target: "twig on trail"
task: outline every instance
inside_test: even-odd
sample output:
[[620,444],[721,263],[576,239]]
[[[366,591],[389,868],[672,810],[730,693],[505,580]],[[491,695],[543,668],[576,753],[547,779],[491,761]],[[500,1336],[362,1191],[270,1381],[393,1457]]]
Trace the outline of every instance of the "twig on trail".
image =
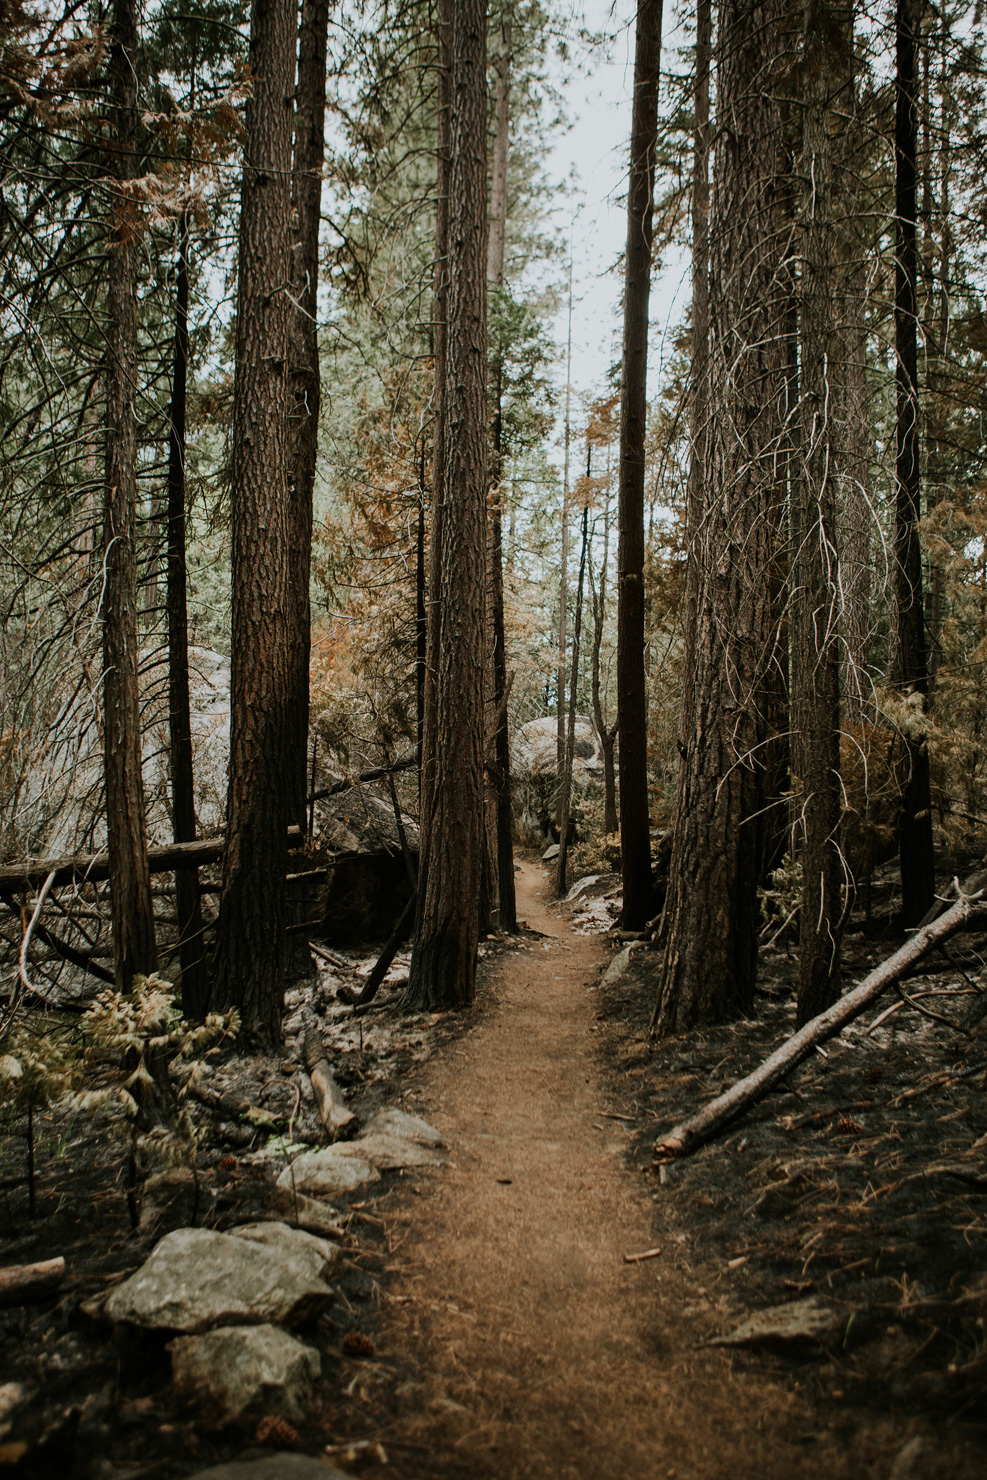
[[627,1254],[623,1255],[625,1263],[634,1263],[652,1259],[659,1256],[662,1251],[660,1248],[656,1247],[643,1252]]
[[309,949],[320,959],[340,969],[352,971],[352,963],[347,961],[323,947],[309,940]]
[[622,1114],[614,1112],[603,1112],[605,1118],[632,1123],[637,1123],[639,1117]]
[[687,1155],[712,1138],[763,1097],[824,1042],[833,1037],[871,1005],[888,987],[898,982],[907,969],[939,943],[987,916],[987,903],[981,893],[970,896],[954,881],[959,897],[946,913],[915,931],[902,947],[867,975],[860,984],[812,1020],[775,1051],[759,1067],[660,1138],[653,1149],[656,1163]]

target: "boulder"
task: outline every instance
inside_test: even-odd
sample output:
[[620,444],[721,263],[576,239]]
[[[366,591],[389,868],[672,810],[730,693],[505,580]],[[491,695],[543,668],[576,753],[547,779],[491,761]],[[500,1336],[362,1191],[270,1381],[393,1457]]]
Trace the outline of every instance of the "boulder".
[[354,1149],[356,1142],[335,1144],[315,1151],[302,1153],[277,1178],[277,1187],[314,1195],[331,1195],[352,1191],[364,1184],[378,1179],[378,1171]]
[[251,1327],[221,1327],[201,1334],[178,1337],[169,1344],[175,1388],[184,1396],[197,1399],[219,1423],[236,1421],[249,1414],[260,1416],[271,1414],[295,1423],[304,1419],[311,1407],[314,1386],[322,1371],[318,1353],[276,1326],[265,1324]]
[[189,1480],[350,1480],[343,1473],[320,1459],[298,1454],[286,1453],[253,1455],[197,1472]]
[[[530,721],[518,729],[512,742],[512,768],[514,773],[557,776],[557,721],[554,715]],[[577,715],[575,719],[573,773],[577,784],[588,776],[603,778],[603,756],[594,724],[590,717]]]
[[180,1228],[162,1238],[145,1263],[134,1275],[89,1307],[92,1314],[146,1328],[194,1333],[216,1325],[279,1322],[291,1325],[316,1314],[331,1303],[334,1295],[324,1276],[339,1254],[322,1240],[280,1224],[256,1225],[268,1233],[262,1238],[239,1229],[236,1234],[224,1234],[204,1229]]
[[[331,853],[329,884],[322,908],[321,935],[336,945],[388,939],[412,892],[391,800],[365,783],[316,802],[315,818],[317,842]],[[416,862],[419,850],[419,832],[413,818],[401,813],[406,846]]]
[[572,904],[582,900],[603,895],[620,887],[622,881],[620,873],[609,872],[600,874],[589,875],[579,879],[575,882],[563,900],[563,904]]

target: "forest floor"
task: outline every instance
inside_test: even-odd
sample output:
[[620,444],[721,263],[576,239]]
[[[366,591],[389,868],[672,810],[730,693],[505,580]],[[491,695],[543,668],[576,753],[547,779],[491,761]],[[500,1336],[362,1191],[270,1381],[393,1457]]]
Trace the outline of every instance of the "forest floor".
[[[963,1036],[908,1010],[837,1039],[720,1141],[658,1175],[650,1163],[655,1135],[751,1066],[791,1030],[793,961],[782,947],[765,951],[755,1018],[655,1048],[646,1035],[651,993],[634,971],[603,987],[612,944],[549,900],[549,876],[538,860],[525,857],[517,877],[522,936],[486,945],[477,1009],[467,1017],[406,1017],[393,990],[356,1022],[341,1005],[325,1016],[326,1043],[360,1113],[385,1099],[429,1120],[445,1137],[450,1164],[438,1172],[395,1174],[337,1201],[349,1221],[335,1306],[302,1335],[320,1351],[324,1375],[319,1410],[309,1426],[273,1437],[370,1480],[662,1480],[797,1479],[980,1480],[987,1466],[987,1219],[984,1211],[983,1024]],[[0,1439],[0,1474],[32,1480],[175,1480],[257,1448],[253,1429],[218,1428],[171,1393],[164,1339],[98,1327],[80,1308],[86,1298],[138,1267],[162,1232],[195,1219],[220,1229],[264,1215],[276,1172],[244,1126],[219,1126],[200,1157],[201,1200],[193,1215],[181,1196],[132,1232],[121,1182],[124,1160],[102,1128],[64,1121],[48,1117],[34,1221],[16,1177],[0,1185],[0,1265],[65,1254],[71,1274],[57,1301],[0,1314],[0,1382],[18,1381],[31,1396]],[[836,1322],[820,1339],[740,1347],[712,1345],[753,1312],[814,1296]],[[257,1106],[267,1081],[291,1065],[229,1058],[215,1076],[226,1096]],[[863,935],[848,946],[848,972],[857,977],[891,947]],[[14,1125],[0,1147],[11,1168],[20,1131]]]

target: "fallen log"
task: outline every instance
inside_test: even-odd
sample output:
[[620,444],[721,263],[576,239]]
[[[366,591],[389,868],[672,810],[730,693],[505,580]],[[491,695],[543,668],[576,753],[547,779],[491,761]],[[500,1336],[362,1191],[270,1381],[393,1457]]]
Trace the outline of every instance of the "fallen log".
[[332,1142],[347,1139],[354,1135],[359,1127],[358,1119],[346,1104],[345,1098],[333,1075],[323,1047],[321,1036],[317,1029],[310,1027],[305,1030],[303,1042],[304,1059],[315,1096],[321,1120]]
[[[56,859],[42,860],[0,867],[0,892],[38,888],[50,875],[54,875],[51,888],[77,881],[81,883],[104,881],[110,877],[110,860],[108,852],[88,855],[78,855]],[[147,853],[149,871],[153,873],[172,872],[177,869],[196,868],[220,860],[225,845],[223,837],[219,837],[148,848]],[[288,827],[287,840],[289,848],[301,846],[305,839],[299,826]]]
[[55,1292],[65,1276],[65,1261],[62,1256],[45,1261],[32,1264],[0,1268],[0,1308],[14,1307],[47,1298]]
[[941,917],[917,930],[902,947],[868,974],[865,979],[779,1047],[758,1068],[661,1137],[654,1145],[654,1161],[661,1164],[692,1153],[759,1101],[812,1053],[816,1046],[835,1036],[932,949],[978,920],[987,919],[987,899],[963,894],[956,885],[961,897]]

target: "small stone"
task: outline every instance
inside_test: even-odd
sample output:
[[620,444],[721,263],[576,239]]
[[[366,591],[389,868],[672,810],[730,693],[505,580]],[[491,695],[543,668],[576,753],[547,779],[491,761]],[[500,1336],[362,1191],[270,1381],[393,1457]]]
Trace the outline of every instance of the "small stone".
[[755,1313],[729,1333],[713,1339],[710,1344],[720,1346],[742,1346],[763,1344],[816,1342],[839,1335],[844,1320],[837,1310],[812,1297],[805,1299],[765,1308]]
[[395,1107],[385,1107],[372,1114],[365,1127],[365,1135],[383,1134],[406,1138],[428,1146],[439,1148],[446,1144],[438,1131],[422,1118]]
[[325,1237],[340,1238],[346,1233],[347,1224],[332,1206],[315,1198],[302,1194],[290,1188],[277,1187],[272,1200],[272,1207],[287,1220],[308,1232]]
[[559,857],[560,848],[559,844],[551,844],[541,855],[543,862],[550,862],[555,860]]
[[27,1396],[26,1390],[22,1384],[14,1382],[0,1384],[0,1439],[5,1438],[12,1428],[12,1418],[16,1410],[25,1400]]
[[194,1474],[189,1480],[349,1480],[342,1472],[319,1459],[299,1454],[279,1453],[233,1461]]
[[616,985],[628,971],[632,964],[632,958],[647,947],[646,942],[631,942],[615,955],[600,982],[600,987],[610,987]]

